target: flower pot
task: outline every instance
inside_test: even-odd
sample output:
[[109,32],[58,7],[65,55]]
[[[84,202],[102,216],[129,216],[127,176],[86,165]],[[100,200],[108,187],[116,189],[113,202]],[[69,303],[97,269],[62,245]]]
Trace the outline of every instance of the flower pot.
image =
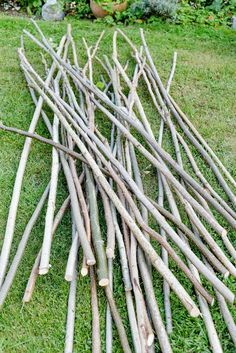
[[[108,4],[105,2],[101,4],[101,5],[92,0],[90,0],[90,7],[93,14],[96,18],[102,18],[110,14],[111,13],[107,11],[102,7],[105,6]],[[111,12],[113,13],[118,11],[119,12],[126,10],[127,6],[127,1],[125,1],[123,2],[118,4],[114,2],[115,3],[109,3],[110,6],[111,4]]]

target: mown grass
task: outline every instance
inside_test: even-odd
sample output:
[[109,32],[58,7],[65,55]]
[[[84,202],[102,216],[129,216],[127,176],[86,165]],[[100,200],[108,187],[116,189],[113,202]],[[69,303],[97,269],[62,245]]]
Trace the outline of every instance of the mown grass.
[[[236,84],[235,76],[236,58],[235,52],[236,32],[221,29],[217,30],[200,27],[182,27],[161,24],[145,27],[146,38],[154,59],[163,79],[167,79],[174,49],[178,52],[177,70],[171,91],[174,97],[227,167],[236,178],[236,146],[235,141],[236,119],[236,104],[235,100]],[[71,235],[70,222],[70,215],[66,213],[53,244],[51,261],[52,267],[48,275],[39,277],[32,302],[22,307],[21,299],[33,262],[41,243],[44,226],[43,213],[33,231],[27,250],[8,298],[0,314],[0,352],[9,353],[25,353],[34,352],[55,353],[63,352],[67,299],[69,286],[64,280],[64,273]],[[20,68],[17,56],[17,49],[23,29],[33,30],[28,19],[13,18],[0,15],[0,119],[6,124],[28,129],[34,108]],[[49,147],[34,141],[27,168],[17,219],[12,256],[25,226],[33,210],[49,179],[51,151]],[[194,319],[189,317],[173,293],[171,297],[174,321],[174,331],[171,337],[174,353],[208,353],[210,350],[202,318]],[[3,238],[12,189],[23,142],[22,137],[0,132],[0,243]],[[79,278],[76,313],[75,352],[91,352],[91,321],[88,279]],[[74,36],[78,45],[81,63],[85,60],[82,42],[83,35],[90,45],[94,43],[103,28],[102,24],[69,19],[61,23],[48,23],[40,22],[41,27],[56,44],[64,33],[68,22],[72,23]],[[212,310],[217,330],[226,353],[236,353],[216,304]],[[118,258],[114,267],[115,277],[114,288],[117,301],[127,327],[125,302]],[[154,196],[156,187],[156,173],[145,161],[140,158],[143,167],[146,192]],[[159,123],[157,115],[144,90],[140,90],[144,107],[156,133]],[[105,36],[100,47],[102,53],[109,53],[113,29],[107,26]],[[154,284],[158,300],[163,315],[162,293],[161,288],[162,280],[154,271]],[[103,293],[99,290],[99,296],[103,345],[105,338],[104,329],[105,302]],[[212,182],[215,188],[221,192],[214,177],[193,148],[203,172]],[[138,24],[124,29],[136,44],[140,43]],[[64,180],[61,176],[58,192],[58,207],[63,200],[67,192]],[[172,261],[171,266],[186,288],[194,297],[194,292]],[[129,56],[129,48],[119,39],[119,55],[124,60]],[[26,46],[30,49],[32,60],[37,64],[41,59],[37,50],[27,42]],[[100,115],[99,123],[104,133],[108,134],[109,124]],[[122,352],[114,329],[114,353]],[[40,122],[37,129],[38,133],[47,135],[45,126]],[[165,139],[166,148],[172,152],[166,132]],[[229,286],[235,291],[235,281],[228,280]],[[231,231],[230,236],[236,247],[235,232]],[[233,314],[236,320],[236,308],[231,306]]]

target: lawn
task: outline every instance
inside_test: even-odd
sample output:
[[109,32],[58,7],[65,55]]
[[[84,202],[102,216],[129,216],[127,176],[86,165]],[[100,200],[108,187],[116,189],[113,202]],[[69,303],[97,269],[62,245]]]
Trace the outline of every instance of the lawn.
[[[167,78],[171,63],[173,52],[178,51],[177,70],[171,90],[173,96],[211,146],[235,178],[236,176],[236,102],[235,98],[236,86],[236,33],[228,29],[215,29],[199,27],[180,27],[169,24],[157,24],[145,26],[146,38],[153,56],[163,78]],[[44,225],[44,218],[42,214],[34,229],[27,250],[8,298],[0,314],[0,353],[63,353],[68,290],[69,286],[64,280],[64,274],[71,236],[70,217],[68,212],[59,228],[52,248],[51,269],[47,276],[41,276],[38,280],[32,302],[23,307],[21,300],[33,262],[42,241]],[[17,55],[20,37],[24,28],[31,30],[32,26],[27,18],[0,16],[0,118],[5,124],[27,129],[34,111],[34,107],[19,66]],[[50,170],[51,148],[34,141],[27,168],[17,219],[12,256],[23,230],[38,200],[49,180]],[[174,331],[170,338],[174,353],[210,353],[206,332],[201,318],[193,319],[188,316],[173,293],[171,298],[174,318]],[[3,238],[15,175],[24,140],[20,137],[0,132],[0,245]],[[91,352],[91,325],[89,279],[78,278],[78,287],[74,352]],[[81,62],[85,60],[82,41],[83,36],[93,45],[105,25],[86,21],[66,19],[63,23],[40,23],[41,27],[56,43],[65,31],[68,22],[72,23],[73,33],[80,49],[79,53]],[[231,341],[216,304],[212,311],[217,330],[225,353],[235,353],[236,349]],[[115,259],[115,282],[114,287],[116,299],[125,321],[126,313],[123,296],[123,290],[119,267],[119,260]],[[102,291],[98,291],[101,315],[101,322],[103,345],[105,338],[105,303]],[[105,36],[101,44],[101,51],[109,53],[111,36],[115,28],[107,27]],[[163,309],[161,290],[162,280],[154,273],[155,288],[162,313]],[[139,44],[139,25],[123,28],[135,42]],[[157,132],[158,120],[151,105],[147,103],[145,108],[153,126]],[[67,193],[64,179],[61,177],[58,193],[58,207]],[[146,177],[146,189],[150,194],[155,177],[154,171]],[[119,52],[123,59],[129,54],[128,48],[120,41]],[[114,328],[114,353],[122,352],[116,333]],[[202,163],[203,172],[211,178],[217,190],[217,185],[208,168]],[[37,129],[38,133],[48,136],[45,127],[41,121]],[[36,63],[41,59],[33,50],[32,58]],[[230,232],[231,239],[236,246],[235,232]],[[179,273],[179,277],[187,289],[189,285]],[[229,285],[235,291],[235,281],[228,280]],[[236,307],[231,308],[236,320]],[[104,122],[104,133],[108,127]]]

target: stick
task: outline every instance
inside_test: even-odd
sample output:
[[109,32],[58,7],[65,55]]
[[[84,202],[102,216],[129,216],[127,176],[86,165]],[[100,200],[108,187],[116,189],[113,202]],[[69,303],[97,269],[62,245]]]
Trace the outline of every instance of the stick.
[[76,284],[77,282],[76,277],[70,282],[68,305],[67,314],[66,329],[65,346],[64,353],[73,353],[74,330],[75,319],[76,299]]
[[[174,240],[178,242],[178,246],[180,246],[182,251],[189,257],[191,252],[191,261],[194,261],[195,266],[201,271],[202,271],[204,267],[204,274],[210,281],[214,280],[214,285],[217,285],[219,289],[222,293],[228,297],[228,300],[232,301],[234,297],[226,287],[215,277],[212,274],[199,260],[185,244],[179,238],[176,238],[176,234],[171,227],[170,227],[156,210],[153,209],[147,198],[143,197],[140,192],[135,183],[130,179],[126,170],[122,168],[118,161],[114,159],[112,155],[110,155],[108,151],[104,145],[100,143],[100,147],[103,152],[107,154],[112,161],[112,163],[119,167],[119,169],[122,173],[126,180],[133,189],[138,197],[141,197],[140,201],[141,200],[154,216],[158,222],[162,221],[162,226],[171,237]],[[39,87],[34,83],[36,88],[40,91],[44,98],[54,111],[56,111],[61,120],[63,120],[64,125],[73,137],[79,147],[78,138],[78,137],[58,110]],[[90,130],[86,127],[81,119],[77,115],[77,118],[80,122],[81,125],[86,132],[85,134],[78,125],[75,125],[82,135],[85,140],[89,143],[91,149],[95,151],[94,146],[88,138],[92,134],[93,139],[97,144],[99,141]],[[64,108],[61,105],[61,107],[66,115],[73,124],[74,126],[74,122]],[[102,158],[103,162],[107,167],[112,174],[112,169],[110,169],[110,165],[105,162],[104,158],[100,155],[100,159]],[[75,114],[65,102],[65,104],[73,115]],[[207,215],[208,221],[210,214],[206,211],[200,206],[204,211]],[[85,153],[88,157],[89,155],[87,149]],[[52,94],[51,90],[49,88],[48,90]],[[199,288],[200,292],[203,289]],[[105,187],[105,188],[107,192],[107,187]],[[185,272],[187,274],[187,268]],[[128,136],[129,133],[125,135]],[[213,221],[216,225],[214,219]],[[198,286],[198,283],[195,284]]]
[[[110,308],[108,303],[107,302],[106,311],[106,353],[112,353],[113,336],[112,327],[112,317]],[[108,260],[108,270],[109,282],[111,289],[112,292],[113,290],[113,260],[114,259],[110,258]]]
[[[59,155],[57,150],[53,147],[52,152],[51,179],[47,210],[45,220],[44,236],[43,240],[42,251],[40,260],[39,273],[41,275],[47,273],[48,267],[50,250],[51,246],[52,238],[52,232],[54,213],[56,201],[56,196],[58,179],[59,169]],[[52,127],[53,139],[55,142],[59,142],[59,120],[55,114]],[[55,90],[58,94],[59,91],[59,81],[58,83],[59,78],[58,77],[54,80]]]
[[173,105],[173,104],[169,98],[168,94],[165,89],[161,81],[154,64],[145,40],[143,30],[141,29],[140,31],[141,37],[146,55],[150,64],[154,77],[165,100],[167,105],[170,109],[174,116],[185,133],[207,162],[211,167],[215,174],[220,184],[229,198],[232,202],[234,204],[236,204],[236,197],[232,192],[225,181],[218,169],[216,165],[214,164],[209,156],[195,138],[184,125],[182,120],[179,114]]
[[[81,77],[66,63],[55,53],[46,40],[38,27],[38,30],[43,38],[43,40],[47,47],[46,50],[54,56],[56,60],[63,64],[68,71],[68,73],[74,77],[98,97],[116,111],[127,121],[139,131],[147,140],[152,146],[167,162],[171,164],[174,169],[194,187],[195,187],[197,191],[208,199],[211,203],[228,221],[234,227],[236,227],[236,221],[226,212],[222,208],[210,195],[206,194],[200,186],[177,164],[173,160],[168,153],[159,147],[155,140],[150,137],[140,126],[137,122],[129,118],[126,113],[114,104],[101,92]],[[171,174],[167,173],[167,169],[162,165],[158,163],[154,157],[150,155],[146,149],[142,147],[134,137],[132,137],[132,141],[152,163],[174,184],[176,188],[180,190],[183,195],[188,201],[194,205],[198,211],[211,225],[220,234],[225,233],[225,230],[213,219],[209,215],[191,196]],[[125,127],[121,124],[109,113],[107,109],[102,106],[96,99],[91,96],[91,100],[106,114],[108,118],[116,124],[122,132],[125,131],[127,138],[131,139],[131,135],[127,133]]]
[[[65,119],[62,115],[58,110],[59,109],[54,108],[58,116],[66,128],[70,133],[73,138],[80,149],[83,155],[85,155],[92,169],[95,174],[103,184],[104,190],[108,191],[110,187],[106,180],[103,176],[100,170],[96,165],[85,147],[78,137],[71,128]],[[142,237],[140,232],[133,222],[129,215],[123,210],[123,206],[120,204],[119,200],[111,189],[108,196],[112,198],[119,212],[124,212],[126,219],[128,225],[133,227],[135,235],[139,238],[139,241],[141,241]],[[164,268],[162,264],[158,266],[156,262],[159,258],[155,256],[158,255],[154,252],[152,256],[150,256],[152,251],[150,247],[149,248],[150,244],[146,244],[146,243],[142,241],[142,246],[145,246],[145,251],[151,251],[149,255],[153,262],[154,261],[154,265],[159,271],[163,272]],[[182,297],[182,301],[186,304],[186,306],[190,308],[189,303],[193,301],[189,298],[186,302]],[[176,280],[170,280],[170,275],[172,278],[172,273],[169,273],[168,277],[172,284],[176,283]],[[199,312],[194,310],[189,310],[194,316]],[[52,106],[42,91],[39,92],[46,98],[48,103]],[[175,292],[177,293],[183,292],[182,291],[177,283],[177,288],[178,286],[179,290]]]
[[39,216],[48,196],[50,185],[51,184],[48,184],[35,209],[29,221],[28,222],[23,234],[15,255],[7,274],[0,290],[0,307],[2,307],[15,277],[18,268],[25,251],[27,244],[33,228]]
[[[60,156],[62,165],[67,182],[67,184],[71,199],[71,205],[74,218],[79,236],[83,250],[87,259],[87,264],[90,266],[95,264],[95,258],[93,254],[93,252],[89,243],[87,237],[84,227],[83,221],[77,197],[76,196],[76,190],[73,181],[69,166],[62,152],[60,152]],[[48,271],[48,266],[47,269]]]
[[[76,302],[76,296],[77,274],[76,267],[78,260],[78,253],[75,260],[74,272],[72,275],[72,279],[70,285],[68,303],[67,313],[66,330],[65,346],[64,353],[73,353],[74,333],[75,320]],[[72,239],[76,239],[77,238],[76,229],[75,223],[73,221],[72,226]]]
[[87,197],[89,205],[89,210],[91,225],[93,243],[95,250],[97,261],[97,269],[99,284],[101,286],[107,286],[109,283],[108,273],[107,266],[107,262],[104,247],[104,242],[102,239],[99,220],[97,201],[96,193],[95,189],[94,180],[92,175],[88,168],[85,169],[86,179],[86,187]]
[[139,266],[140,270],[145,290],[146,296],[146,298],[151,315],[154,327],[157,334],[159,343],[161,348],[162,353],[172,353],[172,351],[166,331],[163,323],[155,296],[152,282],[150,276],[150,274],[144,260],[142,252],[139,249],[139,259],[140,257]]
[[188,118],[181,110],[177,104],[170,95],[170,99],[175,108],[181,116],[182,118],[185,122],[190,128],[195,135],[212,157],[220,167],[221,169],[227,177],[234,187],[236,187],[236,182],[234,178],[233,178],[225,167],[222,163],[217,156],[210,147],[205,140],[197,130]]
[[[25,303],[29,302],[31,300],[35,286],[38,275],[38,271],[40,262],[41,254],[41,248],[38,253],[33,266],[27,283],[22,301]],[[68,196],[63,203],[60,208],[54,220],[52,232],[53,237],[62,219],[65,212],[69,205],[70,201],[70,196]]]
[[[172,318],[171,306],[170,299],[170,288],[167,282],[165,280],[163,283],[164,300],[165,312],[166,323],[167,333],[169,334],[173,331]],[[160,172],[159,174],[158,172],[158,204],[163,207],[164,201],[164,192],[163,185]],[[173,60],[171,69],[166,88],[167,92],[169,92],[172,80],[173,80],[174,75],[176,66],[177,56],[177,52],[175,52],[173,58]],[[164,125],[164,121],[165,120],[161,119],[160,125],[158,142],[160,146],[162,145],[163,135]],[[168,254],[166,250],[162,247],[162,258],[165,264],[168,266]],[[160,233],[163,237],[167,237],[163,229],[161,227]]]
[[[117,210],[122,213],[122,217],[126,218],[126,223],[134,229],[134,233],[138,238],[141,242],[143,247],[145,247],[145,251],[149,251],[149,255],[158,271],[160,271],[164,274],[166,270],[162,263],[158,267],[156,261],[160,262],[159,258],[150,245],[146,243],[143,238],[142,232],[137,228],[132,219],[123,208],[123,207],[116,195],[110,187],[109,183],[106,180],[86,148],[82,142],[76,134],[71,128],[59,110],[54,107],[60,120],[61,120],[63,124],[71,135],[80,149],[82,154],[87,160],[92,169],[94,174],[99,182],[103,183],[103,187],[116,206]],[[182,299],[182,300],[190,310],[191,315],[198,315],[198,310],[190,309],[189,305],[192,301],[190,297],[186,302],[183,298],[187,295],[185,294]],[[168,278],[171,282],[173,287],[175,282],[179,289],[176,288],[176,294],[180,294],[182,291],[176,281],[173,277],[170,271],[169,272]],[[43,96],[47,99],[43,92],[40,91]],[[49,104],[49,100],[47,100]]]
[[[7,222],[0,258],[0,288],[2,284],[8,263],[11,246],[13,239],[17,212],[21,190],[24,175],[27,161],[31,146],[32,141],[30,138],[26,138],[22,152],[17,172],[12,195]],[[42,97],[40,97],[31,122],[29,129],[29,133],[33,133],[36,127],[41,111],[43,103]],[[56,68],[56,64],[54,61],[45,82],[47,86],[50,84],[53,74]],[[59,46],[57,54],[60,55],[62,51],[66,38],[62,36]]]
[[77,272],[76,269],[78,261],[78,253],[80,244],[80,240],[77,229],[76,228],[75,222],[73,218],[73,212],[72,215],[72,225],[73,229],[72,234],[72,242],[67,261],[66,269],[65,274],[65,280],[70,282],[74,280],[77,276]]
[[[170,231],[171,228],[169,228],[169,231]],[[211,274],[210,277],[212,278]],[[228,299],[231,300],[233,299]],[[109,194],[108,196],[110,196]],[[99,171],[100,171],[100,170],[99,169]],[[153,210],[152,209],[152,211],[153,211]],[[158,216],[158,218],[159,218],[159,217]],[[169,227],[169,226],[168,225],[168,227]],[[172,230],[171,231],[172,233]],[[195,256],[195,258],[196,258],[196,257]],[[198,260],[197,259],[197,261],[198,261]],[[202,267],[202,264],[201,265]],[[207,270],[207,272],[208,272],[208,271]],[[208,275],[208,277],[209,277],[209,276]],[[219,283],[219,282],[218,281],[218,283]],[[168,233],[169,233],[169,232],[168,232]]]
[[105,292],[111,311],[113,319],[116,325],[117,330],[119,335],[120,340],[124,353],[132,353],[128,341],[124,327],[119,313],[112,295],[112,293],[109,285],[108,285],[104,287]]
[[90,283],[91,291],[91,297],[92,317],[92,353],[101,353],[102,351],[101,346],[100,327],[100,323],[98,305],[97,291],[96,282],[94,271],[92,265],[90,268],[90,275],[91,285]]

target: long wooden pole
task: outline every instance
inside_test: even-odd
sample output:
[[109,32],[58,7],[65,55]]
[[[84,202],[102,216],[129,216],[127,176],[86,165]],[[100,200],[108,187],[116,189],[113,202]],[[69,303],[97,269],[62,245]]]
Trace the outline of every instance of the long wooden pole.
[[[20,160],[18,167],[13,190],[11,202],[10,204],[7,222],[0,258],[0,288],[3,282],[4,276],[6,271],[9,258],[12,241],[13,241],[17,212],[20,196],[24,175],[28,158],[30,151],[32,140],[31,138],[27,137],[25,141]],[[40,117],[41,111],[43,104],[43,99],[44,98],[40,97],[35,110],[28,132],[32,134],[35,130]],[[44,84],[49,85],[51,81],[57,66],[54,61]],[[57,53],[59,55],[61,55],[66,39],[65,35],[61,40],[59,46]]]

